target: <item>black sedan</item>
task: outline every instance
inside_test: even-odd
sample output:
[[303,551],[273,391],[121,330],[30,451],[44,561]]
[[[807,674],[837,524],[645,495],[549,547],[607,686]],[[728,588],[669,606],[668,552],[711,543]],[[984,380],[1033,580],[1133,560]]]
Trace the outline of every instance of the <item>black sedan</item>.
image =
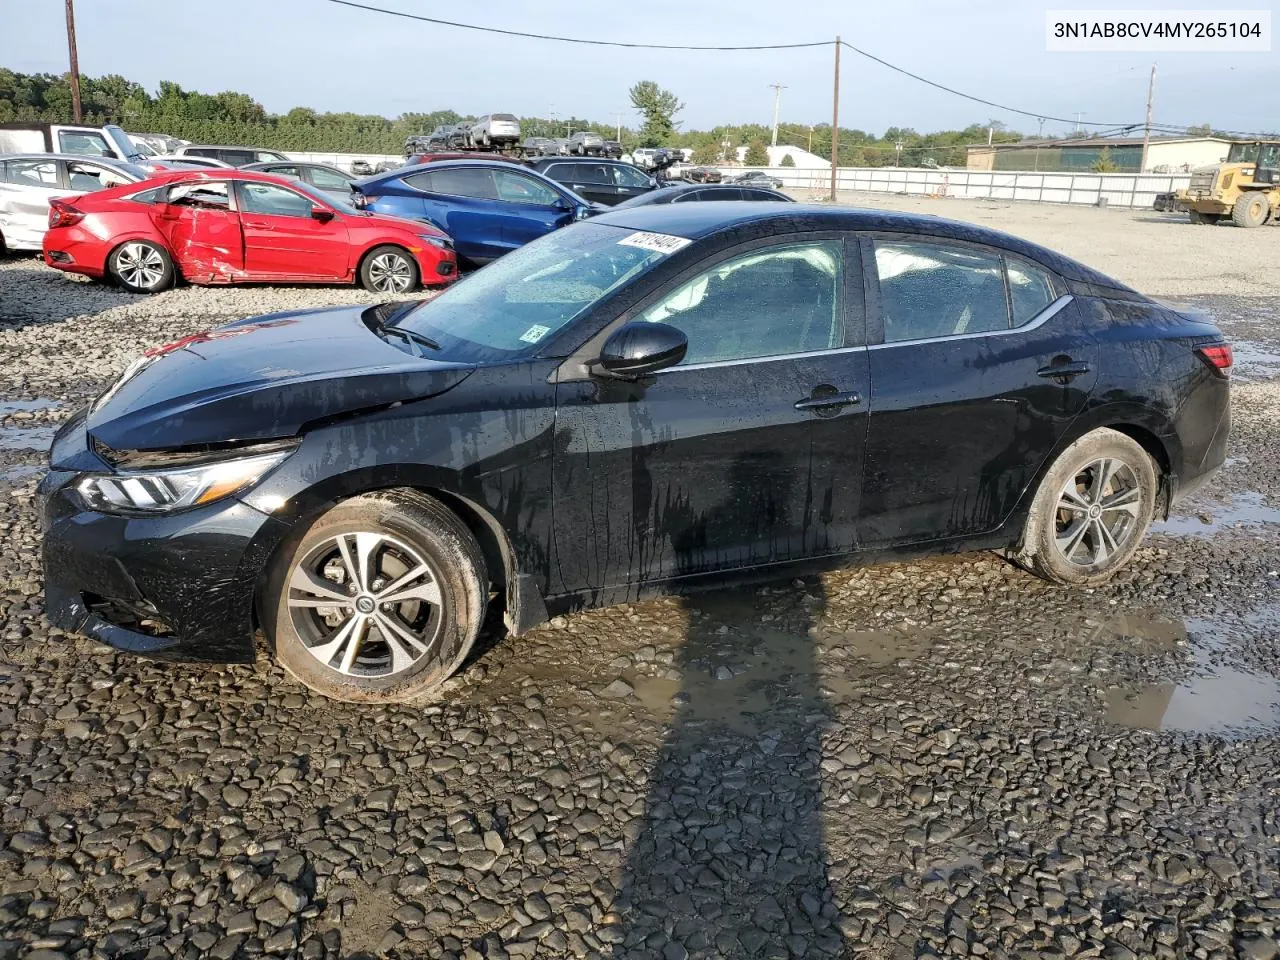
[[264,172],[292,178],[309,184],[320,190],[343,197],[350,196],[350,187],[356,178],[331,165],[309,162],[273,162],[249,164],[241,169]]
[[562,184],[588,200],[609,206],[615,205],[658,189],[660,185],[658,180],[631,164],[604,158],[583,158],[541,157],[530,161],[530,165],[544,175]]
[[1077,587],[1102,583],[1131,559],[1153,519],[1222,465],[1229,428],[1230,345],[1203,315],[1178,312],[1070,259],[1007,235],[931,217],[806,206],[740,203],[616,210],[529,243],[428,302],[320,309],[245,320],[150,351],[57,434],[39,494],[45,507],[46,612],[57,625],[154,658],[252,661],[255,625],[267,631],[275,656],[302,682],[337,699],[398,702],[434,689],[464,662],[494,596],[515,635],[557,614],[720,578],[793,572],[869,558],[997,548],[1048,580]]
[[761,171],[749,171],[736,177],[730,178],[727,182],[745,186],[754,186],[780,190],[784,185],[782,180]]
[[628,208],[644,205],[709,201],[764,201],[794,203],[793,199],[787,195],[761,187],[754,187],[720,184],[673,183],[621,202],[618,206]]

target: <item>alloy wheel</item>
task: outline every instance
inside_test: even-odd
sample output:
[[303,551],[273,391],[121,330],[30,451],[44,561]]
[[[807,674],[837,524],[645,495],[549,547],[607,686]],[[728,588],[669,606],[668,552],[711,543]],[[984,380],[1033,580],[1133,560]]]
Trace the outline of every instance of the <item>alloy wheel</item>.
[[388,677],[408,670],[425,657],[436,656],[442,619],[440,577],[420,552],[400,540],[382,533],[358,532],[338,534],[317,544],[291,571],[286,600],[294,627],[310,655],[326,667],[346,676],[360,678]]
[[385,253],[374,257],[369,266],[369,275],[371,284],[378,292],[399,293],[408,290],[412,282],[413,274],[412,267],[403,256],[392,253]]
[[1136,472],[1125,461],[1115,458],[1102,458],[1090,462],[1075,472],[1061,490],[1057,499],[1054,543],[1061,556],[1070,563],[1080,566],[1092,566],[1103,563],[1114,554],[1125,548],[1140,526],[1144,507],[1141,488]]
[[158,284],[164,276],[164,261],[159,251],[149,244],[137,243],[127,243],[117,254],[116,265],[119,276],[127,283],[141,289],[150,289]]

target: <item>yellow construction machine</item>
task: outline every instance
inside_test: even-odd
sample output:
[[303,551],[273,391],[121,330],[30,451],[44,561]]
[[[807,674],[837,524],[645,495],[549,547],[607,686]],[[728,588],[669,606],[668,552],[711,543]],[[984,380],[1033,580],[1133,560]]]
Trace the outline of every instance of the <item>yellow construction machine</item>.
[[1176,191],[1175,200],[1177,208],[1188,212],[1192,223],[1215,224],[1228,217],[1239,227],[1257,227],[1269,221],[1280,221],[1280,141],[1255,141],[1231,144],[1225,163],[1194,169],[1188,188]]

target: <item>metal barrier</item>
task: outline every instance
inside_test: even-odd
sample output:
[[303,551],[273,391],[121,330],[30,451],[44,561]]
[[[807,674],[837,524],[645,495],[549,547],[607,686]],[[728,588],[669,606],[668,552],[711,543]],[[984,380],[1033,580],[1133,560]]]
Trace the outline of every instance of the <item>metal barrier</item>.
[[[1150,208],[1157,194],[1187,187],[1190,174],[1072,173],[1043,173],[980,171],[957,169],[858,168],[837,169],[837,191],[884,193],[981,199],[1023,200],[1034,202],[1093,205],[1103,198],[1109,206]],[[829,195],[831,170],[782,167],[721,168],[726,177],[739,175],[750,170],[760,170],[783,181],[785,188],[809,192],[815,199]]]

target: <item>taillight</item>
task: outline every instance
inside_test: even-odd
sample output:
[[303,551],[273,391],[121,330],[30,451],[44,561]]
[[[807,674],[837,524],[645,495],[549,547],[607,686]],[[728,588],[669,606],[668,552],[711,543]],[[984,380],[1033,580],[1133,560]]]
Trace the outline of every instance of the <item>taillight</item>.
[[1218,343],[1198,347],[1196,351],[1202,360],[1218,375],[1225,378],[1229,377],[1233,361],[1233,354],[1232,347],[1226,343]]
[[84,214],[69,203],[53,198],[50,202],[50,208],[47,227],[51,228],[69,226],[83,220]]

